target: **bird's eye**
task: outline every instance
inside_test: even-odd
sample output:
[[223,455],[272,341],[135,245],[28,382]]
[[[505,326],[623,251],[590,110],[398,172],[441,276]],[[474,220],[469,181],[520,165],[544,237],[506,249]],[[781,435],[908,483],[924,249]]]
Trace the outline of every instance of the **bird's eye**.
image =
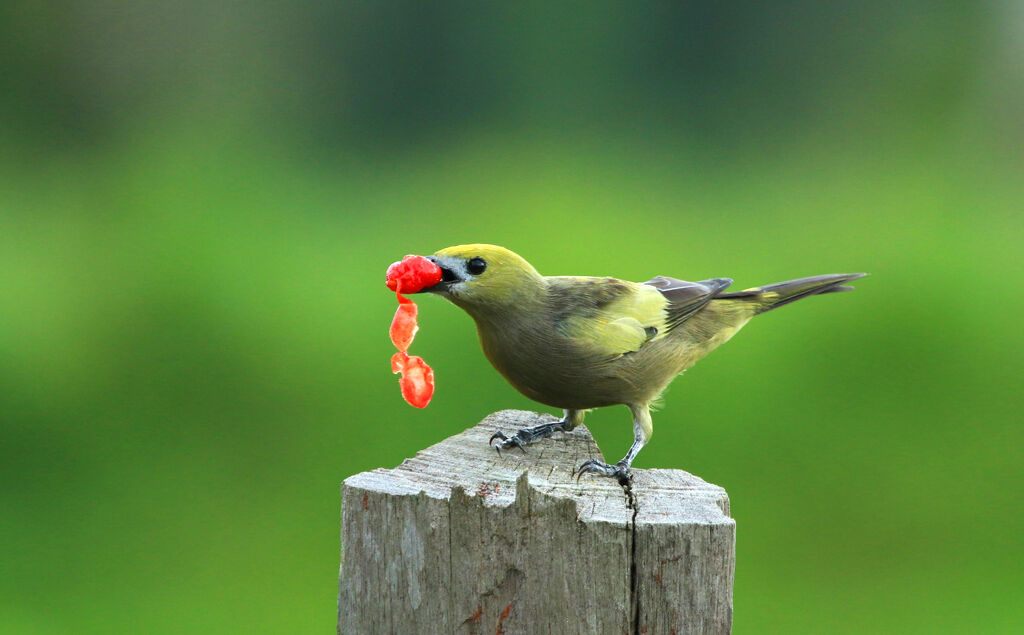
[[468,261],[467,266],[467,271],[473,275],[479,275],[485,271],[487,264],[483,258],[475,257]]

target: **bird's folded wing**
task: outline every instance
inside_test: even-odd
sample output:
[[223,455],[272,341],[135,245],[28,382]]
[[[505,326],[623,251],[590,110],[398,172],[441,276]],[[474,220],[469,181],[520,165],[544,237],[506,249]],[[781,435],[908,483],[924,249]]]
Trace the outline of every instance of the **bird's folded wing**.
[[575,310],[566,312],[560,321],[559,329],[585,352],[600,356],[615,357],[638,350],[666,330],[667,308],[669,303],[663,295],[652,287],[615,280],[602,285],[599,281],[580,280],[579,284],[588,283],[588,298],[598,298],[598,303],[588,306],[589,302],[577,303]]

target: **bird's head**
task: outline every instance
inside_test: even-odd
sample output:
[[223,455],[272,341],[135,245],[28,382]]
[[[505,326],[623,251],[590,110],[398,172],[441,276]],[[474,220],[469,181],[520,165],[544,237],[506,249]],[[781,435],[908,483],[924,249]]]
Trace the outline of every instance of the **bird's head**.
[[499,246],[484,244],[469,244],[444,248],[428,258],[442,269],[442,278],[439,283],[422,291],[437,293],[445,297],[475,317],[481,317],[489,311],[502,311],[514,306],[520,306],[538,298],[545,283],[543,277],[525,260],[514,252]]

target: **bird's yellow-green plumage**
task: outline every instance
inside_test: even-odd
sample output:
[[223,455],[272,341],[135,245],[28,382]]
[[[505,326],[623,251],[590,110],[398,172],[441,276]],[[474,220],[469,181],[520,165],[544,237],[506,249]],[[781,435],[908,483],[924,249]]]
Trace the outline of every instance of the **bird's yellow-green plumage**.
[[633,458],[652,433],[649,407],[671,380],[727,340],[757,314],[809,295],[850,289],[842,284],[865,274],[839,274],[801,279],[729,294],[723,291],[732,281],[723,277],[694,283],[661,276],[640,284],[608,277],[542,276],[522,257],[500,246],[472,244],[446,248],[429,257],[442,268],[442,282],[426,291],[438,293],[468,312],[476,323],[482,347],[489,361],[516,388],[531,399],[566,410],[564,419],[559,422],[521,431],[510,439],[499,433],[500,447],[521,446],[551,434],[554,429],[569,429],[581,422],[585,409],[625,403],[634,415],[634,443],[626,457],[614,467],[591,460],[585,470],[626,478]]

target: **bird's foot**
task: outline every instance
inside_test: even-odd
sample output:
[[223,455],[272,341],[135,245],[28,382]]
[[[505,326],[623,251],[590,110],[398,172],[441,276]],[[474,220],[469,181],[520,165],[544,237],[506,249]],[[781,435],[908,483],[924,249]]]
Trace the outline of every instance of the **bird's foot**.
[[[517,447],[525,453],[525,446],[544,438],[550,437],[555,431],[568,431],[567,423],[565,419],[518,430],[511,438],[507,436],[501,431],[496,431],[489,440],[489,444],[495,448],[499,455],[501,450]],[[496,445],[495,440],[499,441]]]
[[629,465],[621,461],[613,466],[596,459],[590,459],[581,464],[576,473],[577,481],[585,473],[595,473],[616,478],[619,483],[624,486],[629,485],[632,479],[632,473]]

